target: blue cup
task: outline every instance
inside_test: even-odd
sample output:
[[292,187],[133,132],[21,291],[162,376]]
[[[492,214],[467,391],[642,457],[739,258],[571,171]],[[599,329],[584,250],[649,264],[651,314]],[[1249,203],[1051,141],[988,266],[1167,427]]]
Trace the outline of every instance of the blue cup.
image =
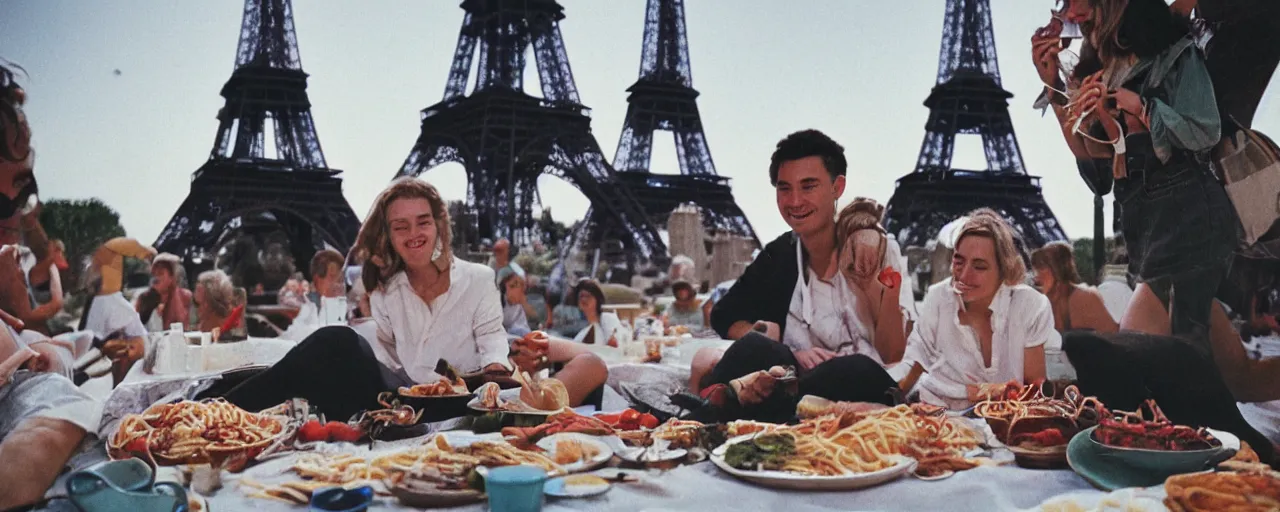
[[485,490],[488,495],[490,510],[494,512],[537,512],[541,510],[543,499],[543,488],[548,477],[546,471],[539,467],[526,465],[500,467],[491,469],[485,477]]
[[313,512],[363,512],[367,510],[373,499],[373,490],[369,485],[357,488],[345,489],[340,487],[328,488],[314,492],[309,509]]

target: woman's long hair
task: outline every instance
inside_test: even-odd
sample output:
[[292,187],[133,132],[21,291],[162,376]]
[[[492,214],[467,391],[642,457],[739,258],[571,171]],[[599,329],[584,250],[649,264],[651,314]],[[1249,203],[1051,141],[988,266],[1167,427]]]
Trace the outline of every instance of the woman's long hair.
[[1032,252],[1031,259],[1033,268],[1045,268],[1053,275],[1056,285],[1061,286],[1070,286],[1082,283],[1074,259],[1074,252],[1072,246],[1064,242],[1059,241],[1050,243]]
[[1073,73],[1073,79],[1080,80],[1105,68],[1107,64],[1132,54],[1141,59],[1155,57],[1190,32],[1190,21],[1175,14],[1164,0],[1071,0],[1089,2],[1093,13],[1092,20],[1081,27],[1087,37],[1080,55],[1080,61]]
[[375,200],[358,234],[355,246],[352,251],[354,260],[362,263],[362,281],[369,292],[378,289],[398,272],[404,270],[404,263],[392,245],[387,210],[392,202],[399,199],[425,199],[430,205],[436,226],[437,238],[435,245],[438,254],[432,261],[441,273],[448,269],[452,258],[451,247],[452,239],[450,218],[447,206],[434,186],[420,179],[405,177],[393,181]]
[[1011,226],[997,213],[993,210],[988,208],[981,208],[970,213],[969,218],[960,231],[956,239],[957,249],[965,236],[977,236],[991,239],[994,243],[996,261],[1001,279],[1006,285],[1013,286],[1024,283],[1026,276],[1026,265],[1017,246],[1016,236]]
[[25,102],[25,91],[17,84],[16,77],[24,71],[19,66],[0,58],[0,160],[15,162],[25,161],[30,155],[30,129],[21,108]]

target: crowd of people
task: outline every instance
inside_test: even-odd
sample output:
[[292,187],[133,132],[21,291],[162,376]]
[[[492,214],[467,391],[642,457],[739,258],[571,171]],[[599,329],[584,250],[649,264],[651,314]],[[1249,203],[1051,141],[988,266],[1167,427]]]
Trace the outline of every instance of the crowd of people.
[[[1033,57],[1065,141],[1095,190],[1115,187],[1128,273],[1110,265],[1098,289],[1082,283],[1070,245],[1055,242],[1026,254],[1017,232],[999,213],[983,207],[967,214],[953,238],[949,277],[931,285],[917,304],[904,251],[880,224],[885,210],[876,200],[860,197],[836,207],[856,183],[841,145],[816,129],[791,133],[778,143],[767,168],[779,213],[791,230],[766,245],[735,283],[717,289],[704,301],[683,270],[671,272],[672,301],[659,317],[663,326],[712,331],[733,343],[726,349],[703,349],[693,357],[689,388],[703,400],[690,417],[787,421],[801,396],[889,404],[920,401],[959,411],[1008,388],[1053,379],[1074,380],[1083,392],[1123,411],[1151,398],[1177,423],[1224,429],[1248,441],[1263,461],[1274,461],[1274,443],[1243,419],[1236,403],[1280,400],[1280,361],[1251,357],[1225,306],[1215,298],[1239,246],[1235,212],[1204,154],[1221,138],[1221,124],[1201,50],[1178,2],[1172,11],[1163,0],[1070,0],[1056,22],[1082,26],[1087,46],[1074,70],[1062,71],[1062,34],[1042,30],[1032,39]],[[321,250],[310,263],[309,281],[297,278],[280,292],[280,302],[298,308],[294,324],[281,336],[299,341],[280,361],[234,386],[208,391],[250,411],[302,397],[331,417],[343,418],[377,406],[379,392],[440,380],[439,361],[487,380],[510,379],[513,372],[548,372],[564,383],[572,405],[600,404],[609,369],[588,345],[617,346],[630,327],[607,309],[609,285],[582,278],[561,294],[548,291],[514,261],[512,243],[499,239],[489,265],[455,256],[446,200],[427,182],[406,177],[392,182],[375,200],[350,255]],[[57,270],[66,266],[62,246],[41,228],[30,129],[22,110],[25,94],[10,67],[0,67],[0,319],[0,510],[38,500],[100,418],[100,405],[77,386],[78,359],[98,351],[117,384],[146,351],[146,335],[176,324],[199,331],[232,331],[245,317],[245,296],[220,269],[201,273],[189,291],[181,260],[125,238],[109,241],[93,255],[94,291],[76,332],[50,338],[45,323],[64,301]],[[1280,297],[1270,285],[1252,290],[1248,309],[1234,311],[1248,336],[1276,330]],[[150,260],[152,284],[131,303],[122,294],[123,258]],[[345,326],[324,325],[327,304],[345,296],[353,304]],[[542,352],[510,342],[536,329],[554,337]],[[347,262],[359,265],[358,278],[347,281]]]

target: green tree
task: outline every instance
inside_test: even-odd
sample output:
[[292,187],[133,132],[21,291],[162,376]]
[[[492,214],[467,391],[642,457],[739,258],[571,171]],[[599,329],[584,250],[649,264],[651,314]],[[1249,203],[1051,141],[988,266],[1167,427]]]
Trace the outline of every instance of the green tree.
[[566,239],[571,232],[569,227],[553,219],[550,206],[542,209],[541,215],[538,221],[538,228],[542,235],[543,241],[548,247],[553,248],[558,247],[560,243]]
[[68,290],[73,288],[87,266],[87,260],[102,243],[113,238],[125,236],[126,232],[120,223],[119,214],[113,209],[97,198],[75,200],[55,199],[44,202],[40,216],[41,223],[50,238],[61,240],[66,246],[66,258],[70,266],[64,281],[64,288]]

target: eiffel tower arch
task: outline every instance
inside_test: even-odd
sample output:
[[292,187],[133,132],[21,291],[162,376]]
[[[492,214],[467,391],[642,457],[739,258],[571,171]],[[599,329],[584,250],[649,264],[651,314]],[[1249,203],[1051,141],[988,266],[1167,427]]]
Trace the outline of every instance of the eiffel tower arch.
[[[671,213],[681,204],[691,203],[703,208],[703,226],[709,233],[722,232],[749,238],[759,244],[759,240],[745,215],[736,203],[727,178],[718,175],[710,152],[696,100],[700,93],[693,87],[683,0],[648,0],[638,81],[629,88],[628,109],[613,163],[620,177],[637,197],[655,225],[664,226]],[[670,131],[675,143],[680,174],[652,173],[651,156],[655,131]],[[592,209],[582,227],[590,238],[621,238],[620,228]]]
[[328,167],[315,130],[306,89],[308,75],[302,70],[295,33],[290,0],[246,0],[234,71],[220,92],[227,102],[218,112],[219,127],[209,159],[193,174],[190,193],[153,244],[159,251],[180,254],[189,267],[207,267],[212,262],[219,247],[239,232],[281,231],[287,235],[296,267],[309,273],[308,262],[317,249],[327,244],[345,253],[354,242],[360,223],[342,193],[341,171]]
[[[645,260],[666,261],[666,248],[638,200],[605,159],[591,131],[589,109],[581,104],[558,25],[565,11],[555,0],[464,0],[461,5],[465,13],[443,99],[422,111],[421,133],[397,176],[417,176],[444,162],[462,163],[468,180],[467,205],[475,214],[479,237],[506,236],[518,242],[528,239],[537,219],[533,217],[538,177],[546,173],[565,179],[584,194],[594,209],[628,234],[621,242],[627,252]],[[528,95],[523,90],[526,52],[532,46],[542,97]],[[468,79],[476,54],[475,84]]]
[[[990,207],[1005,217],[1020,235],[1028,248],[1036,248],[1055,240],[1063,240],[1067,237],[1043,197],[1038,177],[1027,174],[1008,110],[1008,101],[1013,95],[1002,88],[995,48],[989,0],[947,0],[936,86],[924,103],[930,110],[925,136],[914,172],[900,178],[886,209],[886,229],[895,236],[903,247],[925,247],[946,224],[979,207]],[[987,168],[979,170],[956,169],[952,164],[956,135],[979,135],[982,139]]]

